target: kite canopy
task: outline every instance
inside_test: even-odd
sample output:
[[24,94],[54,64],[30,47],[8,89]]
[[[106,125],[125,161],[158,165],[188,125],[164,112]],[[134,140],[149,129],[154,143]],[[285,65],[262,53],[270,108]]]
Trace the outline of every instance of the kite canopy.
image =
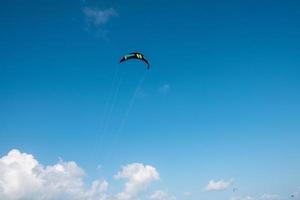
[[142,61],[147,64],[147,69],[150,69],[150,65],[149,62],[145,59],[144,55],[138,52],[132,52],[134,53],[130,53],[126,55],[121,58],[120,63],[121,63],[128,60],[133,59],[137,59]]

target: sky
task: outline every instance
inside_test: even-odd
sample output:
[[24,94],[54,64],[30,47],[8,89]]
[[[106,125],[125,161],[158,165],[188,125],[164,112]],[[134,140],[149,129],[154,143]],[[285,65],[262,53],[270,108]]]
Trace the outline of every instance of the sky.
[[[0,1],[0,199],[22,199],[137,200],[202,200],[253,200],[300,199],[300,78],[300,2],[296,0],[254,0],[206,1],[186,0],[161,1],[89,0],[58,1],[54,0],[12,0]],[[128,61],[119,65],[119,59],[126,53],[140,51],[146,56],[151,64],[151,69],[147,70],[143,62]]]

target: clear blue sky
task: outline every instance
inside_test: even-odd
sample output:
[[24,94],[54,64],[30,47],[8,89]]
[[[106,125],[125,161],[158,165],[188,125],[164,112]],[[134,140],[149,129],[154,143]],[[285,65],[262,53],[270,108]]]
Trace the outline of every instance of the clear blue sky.
[[[4,155],[13,148],[33,154],[42,164],[53,164],[60,156],[65,160],[73,160],[87,172],[89,178],[112,177],[122,164],[139,162],[155,166],[161,177],[160,186],[179,198],[182,193],[188,191],[192,193],[191,199],[227,199],[232,191],[208,193],[202,191],[209,180],[234,179],[234,183],[243,195],[259,195],[265,193],[288,195],[300,186],[300,39],[300,1],[241,1],[178,1],[128,1],[122,0],[100,1],[33,1],[12,0],[0,2],[0,154]],[[115,139],[116,131],[124,118],[130,99],[145,67],[142,63],[132,62],[119,65],[119,59],[122,54],[138,50],[144,53],[150,60],[152,67],[127,117],[120,135]],[[83,11],[86,7],[98,9],[113,9],[119,16],[111,16],[104,23],[95,24]],[[105,112],[113,102],[108,100],[115,71],[118,65],[122,73],[122,83],[109,119]],[[103,134],[103,123],[106,119],[106,135]],[[101,174],[97,169],[97,164],[102,166]]]

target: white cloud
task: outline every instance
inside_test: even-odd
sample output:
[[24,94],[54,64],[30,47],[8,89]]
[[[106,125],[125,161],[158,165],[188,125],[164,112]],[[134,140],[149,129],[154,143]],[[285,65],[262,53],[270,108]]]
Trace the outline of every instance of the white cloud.
[[213,191],[224,190],[228,188],[229,188],[229,185],[230,187],[233,181],[232,179],[228,181],[220,180],[218,181],[210,180],[208,184],[205,188],[204,190],[207,191]]
[[152,195],[150,195],[149,199],[154,200],[173,200],[177,199],[173,196],[172,196],[165,192],[160,190],[155,191]]
[[[108,182],[104,181],[96,180],[89,185],[84,182],[85,172],[74,161],[66,162],[60,160],[57,164],[45,166],[39,163],[31,154],[23,153],[16,149],[11,151],[6,155],[0,158],[0,200],[62,200],[60,199],[69,200],[133,200],[138,199],[143,196],[150,183],[160,179],[159,174],[155,168],[149,165],[145,165],[140,163],[135,163],[124,166],[121,169],[114,177],[116,180],[125,179],[124,191],[114,194],[108,194]],[[161,192],[155,192],[152,197],[154,198],[169,198],[166,200],[173,200],[173,197]]]
[[85,15],[89,23],[91,23],[95,25],[96,26],[104,25],[105,24],[113,17],[119,16],[115,9],[111,8],[102,10],[100,9],[88,7],[85,7],[83,10],[83,12]]
[[127,181],[125,185],[124,191],[116,195],[117,199],[127,200],[136,198],[141,192],[145,190],[150,183],[154,181],[159,179],[159,174],[155,168],[151,166],[147,165],[144,165],[140,163],[133,163],[122,167],[121,171],[118,172],[115,176],[116,179],[127,179]]
[[169,92],[171,88],[169,84],[164,84],[160,86],[158,90],[159,92],[165,94]]
[[86,186],[83,180],[85,173],[75,162],[65,162],[61,161],[55,165],[45,166],[41,165],[31,154],[22,153],[18,150],[11,150],[7,155],[0,158],[0,199],[11,200],[20,200],[24,199],[39,200],[53,200],[62,199],[66,200],[70,199],[81,200],[92,200],[97,199],[97,200],[106,198],[105,192],[109,184],[105,181],[100,181],[98,180],[94,181],[90,187]]

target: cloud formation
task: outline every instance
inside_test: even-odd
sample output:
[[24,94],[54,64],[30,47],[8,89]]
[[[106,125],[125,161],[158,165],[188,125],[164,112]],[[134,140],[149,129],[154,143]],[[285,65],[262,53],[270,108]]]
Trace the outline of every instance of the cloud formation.
[[105,192],[108,186],[108,182],[95,180],[90,187],[85,185],[83,179],[85,175],[84,171],[74,162],[65,162],[61,161],[55,165],[47,166],[41,165],[31,154],[22,153],[18,150],[11,150],[8,154],[0,159],[0,199],[12,200],[17,199],[47,200],[66,199],[64,200],[73,199],[91,199],[89,200],[97,199],[97,200],[106,198]]
[[146,189],[152,182],[159,179],[159,174],[155,168],[149,165],[145,165],[140,163],[135,163],[124,166],[121,169],[114,177],[116,179],[126,179],[125,183],[124,190],[114,195],[108,193],[109,184],[104,179],[103,181],[97,180],[88,185],[84,182],[85,172],[74,161],[68,162],[60,161],[53,165],[44,166],[37,161],[31,154],[23,153],[15,149],[10,151],[7,155],[0,157],[0,199],[11,200],[62,200],[110,200],[114,199],[123,200],[129,200],[138,199]]
[[83,10],[83,12],[87,19],[89,23],[91,23],[96,26],[100,26],[105,24],[113,17],[119,16],[115,9],[111,8],[102,10],[100,9],[89,7],[85,7]]
[[155,168],[151,166],[147,165],[144,165],[140,163],[135,163],[124,166],[123,166],[121,170],[115,175],[115,179],[126,179],[127,181],[125,185],[124,191],[116,195],[117,199],[125,200],[132,199],[133,199],[138,196],[141,192],[145,190],[150,183],[154,181],[160,179],[159,174]]
[[224,190],[230,187],[233,181],[232,179],[228,181],[220,180],[218,181],[210,180],[208,184],[205,188],[204,190],[207,191],[215,191]]
[[174,196],[170,195],[167,193],[163,191],[159,190],[155,191],[152,195],[150,195],[149,199],[154,200],[175,200],[176,198]]

